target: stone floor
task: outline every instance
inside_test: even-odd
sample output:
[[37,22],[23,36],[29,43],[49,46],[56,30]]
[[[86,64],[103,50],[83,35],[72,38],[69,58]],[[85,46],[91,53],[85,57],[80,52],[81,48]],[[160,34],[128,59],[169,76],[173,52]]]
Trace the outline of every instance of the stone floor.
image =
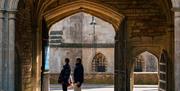
[[[113,85],[99,84],[100,85],[94,84],[84,84],[82,87],[82,91],[114,91],[114,86]],[[133,91],[158,91],[158,86],[156,85],[135,85],[137,86],[133,86],[135,87]],[[62,91],[61,85],[50,85],[50,91]],[[68,91],[73,91],[72,87],[71,89],[70,87]]]

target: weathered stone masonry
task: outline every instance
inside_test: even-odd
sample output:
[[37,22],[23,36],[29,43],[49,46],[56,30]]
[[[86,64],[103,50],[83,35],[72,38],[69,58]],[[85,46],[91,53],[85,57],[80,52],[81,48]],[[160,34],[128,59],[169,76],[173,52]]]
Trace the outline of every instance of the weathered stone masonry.
[[20,6],[22,7],[19,7],[19,11],[16,16],[17,20],[16,21],[16,44],[19,54],[19,58],[21,59],[16,61],[20,61],[21,65],[21,70],[22,68],[20,75],[21,75],[22,83],[21,81],[22,85],[21,83],[22,87],[21,90],[24,91],[32,91],[32,71],[33,73],[32,68],[32,41],[33,43],[32,38],[32,23],[31,12],[30,7],[26,6],[24,7]]

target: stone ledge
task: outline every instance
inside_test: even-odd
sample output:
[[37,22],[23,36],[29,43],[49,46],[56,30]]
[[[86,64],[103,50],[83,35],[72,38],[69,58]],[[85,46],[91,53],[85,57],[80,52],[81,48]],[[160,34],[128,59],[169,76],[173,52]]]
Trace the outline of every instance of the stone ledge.
[[149,73],[145,74],[147,73],[142,73],[140,74],[134,73],[134,83],[135,85],[139,85],[143,84],[144,86],[144,84],[151,85],[157,85],[158,84],[159,76],[158,78],[158,73],[157,72],[155,73]]

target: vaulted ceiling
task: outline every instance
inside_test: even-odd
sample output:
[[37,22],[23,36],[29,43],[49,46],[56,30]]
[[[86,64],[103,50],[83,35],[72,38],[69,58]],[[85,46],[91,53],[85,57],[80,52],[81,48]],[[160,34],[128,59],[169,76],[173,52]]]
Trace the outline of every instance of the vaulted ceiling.
[[[148,6],[152,5],[152,7],[149,7],[149,9],[153,9],[152,8],[154,5],[154,8],[158,8],[159,10],[158,14],[159,13],[162,13],[162,15],[166,15],[166,18],[171,21],[172,15],[171,16],[171,11],[172,5],[171,0],[139,0],[141,1],[137,0],[27,0],[26,1],[28,1],[28,5],[29,3],[34,11],[32,12],[34,12],[34,16],[40,16],[44,13],[58,6],[72,2],[77,1],[90,1],[102,4],[107,6],[110,7],[115,10],[119,10],[121,14],[122,13],[124,12],[121,12],[121,9],[134,8],[137,7],[137,9],[139,5],[137,5],[141,3],[143,4],[147,6],[147,7],[140,7],[146,9],[148,8]],[[21,2],[25,0],[20,0]],[[134,7],[131,5],[134,5]],[[130,6],[131,6],[132,6],[131,8]]]
[[[20,0],[19,7],[24,5],[25,7],[29,6],[31,9],[32,18],[34,21],[34,25],[37,26],[41,23],[42,19],[46,16],[47,16],[50,11],[54,11],[56,8],[60,8],[62,9],[64,5],[68,5],[66,6],[73,4],[73,2],[83,2],[87,3],[85,1],[96,3],[105,7],[107,7],[120,14],[126,17],[128,21],[128,26],[129,30],[138,30],[141,34],[135,32],[133,36],[132,34],[132,37],[137,36],[148,36],[153,37],[151,36],[157,35],[157,36],[165,34],[163,31],[167,29],[167,28],[168,27],[172,27],[174,23],[174,14],[171,9],[172,7],[171,0],[33,0],[26,0],[26,3],[24,0]],[[83,7],[88,9],[85,10],[89,13],[91,13],[91,11],[86,7],[82,5],[82,7],[81,6],[78,8],[82,8],[81,10],[82,11],[83,11]],[[61,19],[55,18],[51,24],[51,25]],[[64,18],[71,14],[64,13]],[[152,34],[144,34],[144,32],[148,32]],[[100,18],[104,16],[102,14],[100,15],[99,13]],[[99,9],[100,10],[103,12],[105,12],[103,10]],[[106,20],[107,16],[103,19]],[[94,8],[90,8],[92,9],[96,9],[96,7]],[[159,31],[158,33],[153,33],[156,32]],[[98,13],[100,12],[96,12],[94,13]],[[131,31],[129,32],[133,32],[135,31]],[[167,27],[165,27],[163,26],[167,26]]]

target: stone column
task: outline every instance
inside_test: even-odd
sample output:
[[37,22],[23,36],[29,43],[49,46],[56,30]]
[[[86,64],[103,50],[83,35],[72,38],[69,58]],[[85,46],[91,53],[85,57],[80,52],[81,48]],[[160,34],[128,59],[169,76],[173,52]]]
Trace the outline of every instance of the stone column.
[[175,91],[180,91],[180,12],[175,12],[175,33],[174,31],[175,35],[175,51],[174,49],[175,55],[175,63],[174,61],[175,66],[174,64],[175,68],[174,70],[175,72]]
[[[0,77],[0,91],[14,91],[14,84],[15,86],[14,79],[15,81],[14,76],[15,75],[14,72],[15,71],[14,64],[15,66],[14,62],[15,58],[14,57],[15,53],[14,49],[15,45],[14,46],[15,35],[14,37],[15,33],[15,25],[14,16],[16,16],[12,13],[9,13],[9,11],[5,11],[5,10],[1,13],[0,14],[0,43],[1,41],[0,46],[0,51],[1,49],[0,53],[1,57],[0,55],[0,73],[1,71],[0,75],[1,79]],[[3,19],[2,17],[3,14]]]
[[119,70],[120,71],[119,69],[120,65],[119,58],[120,60],[119,55],[120,55],[119,48],[120,50],[119,41],[119,37],[118,33],[116,33],[115,42],[115,52],[114,50],[115,54],[114,52],[115,56],[115,65],[114,69],[115,67],[114,75],[115,79],[114,77],[115,82],[114,80],[115,84],[115,89],[114,87],[115,91],[120,91],[120,88],[121,84],[119,78],[120,80],[119,76],[120,74]]
[[[126,81],[127,83],[127,72],[126,68],[127,64],[126,65],[127,60],[126,53],[127,53],[126,46],[126,38],[125,40],[126,36],[125,32],[126,30],[126,20],[122,20],[124,21],[121,23],[119,27],[119,31],[116,32],[115,41],[115,91],[128,91],[130,90],[126,89],[127,87],[125,86],[129,86],[128,88],[130,88],[129,84],[130,85],[129,83],[127,85]],[[129,82],[129,78],[128,80]]]
[[44,75],[43,80],[43,86],[42,91],[50,91],[49,88],[50,87],[49,84],[50,84],[49,77],[49,72],[44,72],[43,75]]
[[3,23],[2,38],[2,80],[3,78],[2,85],[2,90],[5,91],[9,91],[9,86],[8,88],[9,82],[8,76],[9,66],[8,64],[9,60],[9,49],[8,45],[9,47],[9,42],[8,38],[9,34],[8,27],[8,13],[5,9],[3,12],[4,17],[3,21],[2,25]]
[[9,51],[9,62],[8,63],[9,67],[8,76],[9,82],[8,87],[9,85],[9,90],[7,91],[14,91],[14,87],[15,81],[14,83],[15,77],[15,65],[14,67],[15,63],[14,60],[15,62],[15,12],[14,11],[10,11],[8,16],[9,18],[8,17],[9,22],[8,20],[9,25],[8,23],[9,39],[8,37],[9,41],[9,47],[8,45]]
[[3,54],[2,49],[2,35],[3,31],[2,33],[3,27],[3,13],[4,12],[0,11],[0,91],[2,90],[2,60],[3,62],[2,57],[2,52]]

